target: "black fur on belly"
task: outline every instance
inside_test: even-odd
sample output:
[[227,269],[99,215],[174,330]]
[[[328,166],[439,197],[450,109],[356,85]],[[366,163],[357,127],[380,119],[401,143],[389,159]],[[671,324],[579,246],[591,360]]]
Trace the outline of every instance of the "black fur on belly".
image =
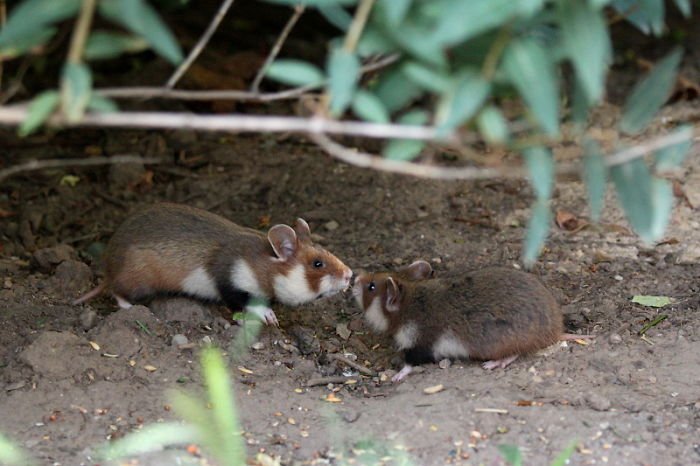
[[246,292],[234,287],[229,282],[223,282],[216,285],[221,296],[221,300],[230,310],[235,311],[242,310],[250,300],[250,294]]
[[431,348],[423,347],[418,346],[418,347],[411,348],[404,351],[405,359],[406,364],[413,366],[432,362],[436,362]]

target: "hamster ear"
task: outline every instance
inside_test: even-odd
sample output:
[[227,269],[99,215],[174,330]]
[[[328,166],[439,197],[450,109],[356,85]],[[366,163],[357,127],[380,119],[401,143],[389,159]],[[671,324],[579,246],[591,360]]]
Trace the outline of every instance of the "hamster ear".
[[277,257],[283,260],[288,260],[297,252],[297,236],[294,230],[287,225],[279,224],[270,228],[267,237]]
[[404,269],[405,273],[410,279],[415,280],[422,280],[430,278],[433,276],[433,270],[431,266],[427,261],[423,260],[416,260],[411,264]]
[[386,307],[387,311],[391,312],[395,312],[399,311],[400,306],[401,294],[400,288],[396,281],[392,277],[388,277],[386,284],[387,285],[386,292]]
[[310,228],[308,224],[305,220],[301,218],[297,218],[295,222],[294,229],[300,241],[308,243],[312,242],[311,241],[311,235]]

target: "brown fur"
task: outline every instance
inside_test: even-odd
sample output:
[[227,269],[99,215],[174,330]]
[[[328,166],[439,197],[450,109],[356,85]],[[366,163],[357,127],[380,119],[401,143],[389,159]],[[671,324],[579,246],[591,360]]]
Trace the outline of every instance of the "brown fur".
[[[549,291],[533,275],[507,268],[489,268],[477,271],[452,273],[449,277],[418,281],[408,280],[399,273],[388,273],[364,274],[357,278],[363,289],[362,301],[364,309],[368,308],[374,298],[380,295],[384,315],[389,321],[388,332],[393,336],[408,321],[416,322],[420,335],[414,346],[430,348],[446,330],[451,330],[467,349],[470,358],[482,360],[495,360],[533,352],[555,343],[563,334],[563,318],[559,305]],[[387,310],[386,302],[392,279],[398,287],[400,296],[399,310],[394,311]],[[376,285],[376,292],[370,292],[367,287],[371,281]]]

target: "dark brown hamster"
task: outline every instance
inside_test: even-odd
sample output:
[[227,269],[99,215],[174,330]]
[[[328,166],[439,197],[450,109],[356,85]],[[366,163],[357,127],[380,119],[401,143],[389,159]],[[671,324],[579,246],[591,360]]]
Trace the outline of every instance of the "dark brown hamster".
[[412,366],[445,358],[467,358],[485,361],[482,366],[486,369],[505,367],[520,355],[537,351],[571,336],[564,333],[563,317],[560,307],[552,295],[534,275],[508,268],[487,268],[482,270],[453,272],[448,277],[430,279],[433,270],[426,261],[417,261],[406,268],[396,272],[362,273],[356,279],[352,293],[364,311],[366,320],[375,331],[391,333],[399,349],[404,350],[406,365],[392,380],[400,381],[411,372]]
[[104,291],[111,292],[121,307],[130,307],[132,302],[142,302],[161,294],[180,294],[207,301],[222,302],[233,310],[242,309],[255,313],[268,324],[277,324],[277,318],[268,305],[260,303],[273,299],[288,305],[298,305],[325,296],[329,296],[349,287],[352,274],[351,269],[328,251],[312,243],[309,225],[302,219],[297,219],[294,228],[286,225],[276,225],[270,228],[267,235],[249,228],[242,227],[222,217],[206,211],[182,205],[161,203],[140,210],[128,217],[112,236],[103,256],[104,280],[99,286],[74,302],[78,304],[88,300]]

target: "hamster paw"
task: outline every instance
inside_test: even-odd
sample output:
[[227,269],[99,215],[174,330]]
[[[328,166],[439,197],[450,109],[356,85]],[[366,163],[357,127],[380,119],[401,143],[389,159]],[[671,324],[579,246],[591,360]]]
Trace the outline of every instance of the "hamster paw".
[[267,325],[279,326],[278,320],[273,310],[268,307],[264,306],[246,306],[246,311],[251,313],[255,315]]
[[510,357],[497,360],[493,360],[487,361],[482,364],[483,369],[492,370],[498,368],[505,368],[516,359],[517,359],[518,355],[515,355]]
[[392,377],[392,382],[396,383],[400,382],[407,376],[411,373],[413,369],[410,365],[407,364],[403,366],[403,367],[399,372]]
[[125,299],[120,296],[116,295],[114,295],[115,300],[116,299],[118,306],[122,309],[128,309],[130,308],[134,305]]

